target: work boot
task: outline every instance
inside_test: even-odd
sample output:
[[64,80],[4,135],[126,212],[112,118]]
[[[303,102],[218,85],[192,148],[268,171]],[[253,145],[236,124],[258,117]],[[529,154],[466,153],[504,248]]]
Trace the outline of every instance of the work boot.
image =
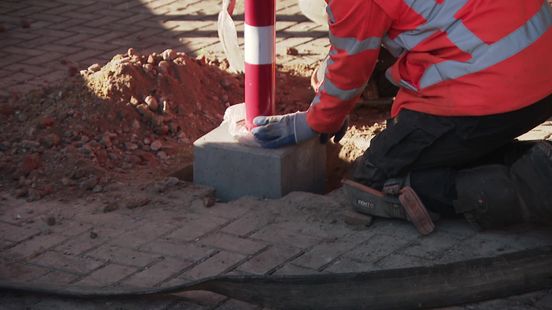
[[411,221],[415,226],[421,235],[427,235],[431,233],[435,227],[429,213],[413,189],[409,186],[404,186],[397,190],[397,195],[390,194],[379,191],[359,183],[349,180],[344,180],[343,185],[347,195],[351,201],[354,210],[358,212],[370,215],[387,218],[396,218]]
[[482,229],[495,229],[523,222],[537,222],[552,223],[552,192],[549,187],[552,182],[552,145],[544,140],[537,143],[515,162],[510,168],[503,165],[488,165],[466,170],[459,171],[456,178],[457,200],[453,203],[457,213],[463,213],[469,222]]

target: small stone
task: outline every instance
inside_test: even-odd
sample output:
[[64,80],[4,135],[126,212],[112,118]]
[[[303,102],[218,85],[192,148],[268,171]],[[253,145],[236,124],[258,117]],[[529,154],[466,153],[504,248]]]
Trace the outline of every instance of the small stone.
[[37,201],[41,199],[42,198],[42,194],[39,190],[31,188],[31,189],[28,190],[27,199],[28,202],[35,201]]
[[203,202],[204,206],[208,208],[214,206],[216,202],[216,197],[214,195],[210,195],[203,198]]
[[166,49],[162,54],[163,59],[166,61],[170,61],[174,60],[177,56],[177,54],[174,50],[170,49]]
[[27,121],[27,115],[18,111],[17,113],[16,111],[16,117],[19,122],[23,122]]
[[120,207],[115,203],[107,203],[103,209],[103,213],[107,213],[112,212],[118,209]]
[[153,55],[149,55],[147,61],[147,63],[152,65],[156,64],[156,60],[154,56]]
[[55,122],[55,118],[51,116],[45,116],[40,120],[39,125],[40,128],[46,128],[51,127],[53,126]]
[[164,61],[160,61],[158,65],[159,71],[160,72],[165,75],[168,75],[169,73],[170,65],[168,61],[162,60]]
[[168,154],[167,156],[166,152],[162,151],[159,151],[157,154],[157,155],[161,160],[165,160],[168,159]]
[[137,51],[133,48],[129,48],[127,52],[127,55],[130,57],[136,56],[140,56]]
[[132,199],[126,202],[126,208],[130,209],[134,209],[145,206],[151,202],[152,201],[148,198],[135,198],[137,199]]
[[144,71],[146,71],[148,73],[152,73],[154,69],[154,68],[153,64],[147,63],[148,64],[144,64],[143,67]]
[[133,129],[137,130],[141,128],[140,122],[138,120],[134,119],[132,122],[132,125],[131,125]]
[[26,196],[27,196],[28,190],[25,188],[20,188],[22,189],[17,189],[15,193],[15,197],[18,198],[22,198]]
[[220,82],[221,86],[226,89],[230,88],[232,85],[233,84],[230,78],[223,78]]
[[179,184],[180,182],[180,180],[176,177],[169,177],[165,179],[164,182],[167,187],[173,187]]
[[79,184],[79,186],[81,189],[88,190],[92,190],[98,183],[98,179],[96,176],[92,176],[87,179]]
[[59,145],[61,141],[61,139],[57,134],[53,133],[46,135],[41,141],[44,146],[48,148],[50,148]]
[[137,145],[134,143],[129,142],[125,142],[125,146],[126,150],[130,150],[130,151],[138,149],[138,145]]
[[102,186],[98,184],[98,185],[95,186],[92,190],[93,193],[98,193],[103,192],[103,186]]
[[100,143],[107,147],[111,147],[112,145],[112,143],[110,135],[107,133],[105,133],[100,140]]
[[48,226],[52,226],[56,225],[56,218],[53,216],[49,216],[48,218],[47,216],[46,223]]
[[131,97],[129,101],[131,105],[136,106],[140,103],[138,99],[136,97],[132,96]]
[[156,140],[151,143],[150,148],[153,151],[157,151],[161,149],[162,147],[162,142],[160,140]]
[[299,53],[297,49],[293,47],[289,47],[288,49],[287,47],[286,54],[288,55],[295,56],[299,55]]
[[23,160],[20,166],[20,171],[25,175],[29,174],[30,172],[35,170],[39,168],[41,165],[41,159],[39,154],[32,154],[27,156],[23,159]]
[[145,98],[145,102],[150,110],[153,111],[157,111],[159,107],[159,106],[158,102],[156,98],[152,96],[148,96]]
[[143,142],[145,145],[149,145],[151,142],[151,140],[149,138],[145,138],[144,137]]
[[89,236],[91,239],[95,239],[98,238],[98,234],[96,232],[92,231],[91,231],[89,235]]
[[97,63],[90,65],[87,70],[93,72],[95,72],[100,71],[101,67],[102,66]]

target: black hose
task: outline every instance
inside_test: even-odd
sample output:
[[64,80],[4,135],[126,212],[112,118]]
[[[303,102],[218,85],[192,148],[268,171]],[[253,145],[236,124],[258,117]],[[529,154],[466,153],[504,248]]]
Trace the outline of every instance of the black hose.
[[450,306],[509,296],[543,289],[552,288],[552,245],[493,257],[475,259],[439,265],[355,273],[305,275],[259,276],[218,276],[168,287],[132,290],[116,289],[90,289],[75,287],[56,287],[0,281],[0,290],[44,294],[63,297],[84,298],[120,298],[157,295],[165,295],[194,290],[207,290],[238,299],[274,308],[291,309],[406,309]]

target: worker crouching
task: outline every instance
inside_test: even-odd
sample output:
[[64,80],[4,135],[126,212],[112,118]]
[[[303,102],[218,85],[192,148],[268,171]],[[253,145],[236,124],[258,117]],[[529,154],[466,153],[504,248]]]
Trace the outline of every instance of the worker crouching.
[[335,135],[334,141],[339,140],[345,132],[347,115],[352,111],[372,73],[382,45],[398,59],[387,71],[385,76],[400,88],[394,102],[386,129],[374,137],[352,173],[352,179],[344,184],[353,206],[357,211],[372,215],[410,220],[422,234],[431,233],[437,213],[444,216],[464,215],[469,221],[482,228],[496,228],[524,221],[552,221],[552,150],[551,143],[544,141],[521,142],[514,139],[552,117],[552,13],[546,0],[508,1],[470,0],[451,1],[377,0],[330,0],[327,6],[330,48],[322,81],[308,110],[291,114],[256,118],[253,133],[262,146],[273,148],[304,141],[320,135],[326,138]]

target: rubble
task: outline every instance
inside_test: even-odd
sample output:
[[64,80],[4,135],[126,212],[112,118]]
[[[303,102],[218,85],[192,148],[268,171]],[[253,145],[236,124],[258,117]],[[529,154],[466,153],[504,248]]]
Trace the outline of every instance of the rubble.
[[[227,73],[228,62],[203,57],[193,58],[184,53],[168,49],[160,53],[142,54],[131,47],[126,54],[115,55],[106,65],[94,64],[79,72],[75,64],[67,60],[60,61],[72,75],[58,85],[49,86],[24,94],[13,94],[0,107],[0,186],[11,189],[12,195],[30,200],[38,200],[51,195],[61,195],[66,199],[71,192],[77,195],[102,193],[109,190],[109,183],[120,180],[138,182],[160,180],[192,163],[192,142],[219,125],[228,106],[243,102],[243,75]],[[277,66],[277,113],[282,114],[307,109],[313,94],[308,77],[314,68],[296,65],[292,67]],[[378,113],[367,117],[381,119],[386,112]],[[358,155],[348,146],[343,148],[350,154]],[[214,201],[206,199],[205,205],[212,205]],[[163,192],[167,186],[162,185],[158,188]]]

